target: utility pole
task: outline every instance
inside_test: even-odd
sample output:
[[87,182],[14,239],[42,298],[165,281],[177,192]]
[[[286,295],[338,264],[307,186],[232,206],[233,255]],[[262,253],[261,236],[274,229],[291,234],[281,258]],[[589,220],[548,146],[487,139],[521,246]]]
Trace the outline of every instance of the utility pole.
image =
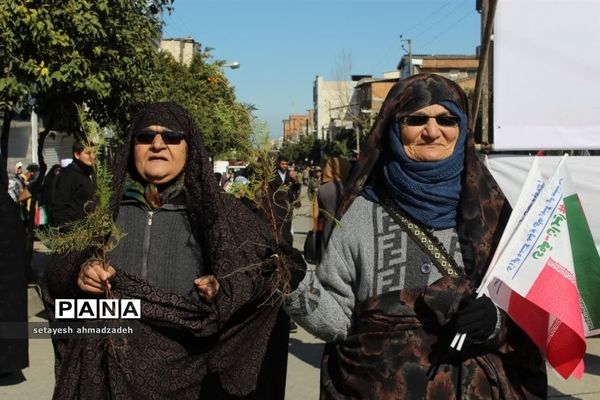
[[[483,0],[481,4],[482,8],[483,33],[480,50],[476,84],[471,105],[471,124],[474,130],[477,124],[477,119],[480,103],[485,94],[488,98],[486,103],[487,107],[487,112],[483,111],[482,126],[482,144],[489,149],[490,142],[488,126],[489,118],[489,88],[490,56],[490,49],[492,40],[493,24],[497,4],[497,0]],[[484,78],[487,78],[487,82],[484,87]],[[485,19],[483,19],[483,14],[485,10]]]
[[[411,76],[414,74],[413,63],[412,43],[412,39],[401,39],[401,41],[406,42],[407,42],[408,48],[409,49],[405,49],[403,45],[402,47],[408,54],[409,72],[409,76]],[[402,35],[400,35],[400,38],[402,38]]]
[[411,77],[414,73],[413,64],[412,44],[412,40],[411,39],[407,39],[408,46],[408,50],[409,70],[409,74]]
[[360,140],[361,136],[362,126],[358,126],[356,130],[356,149],[357,155],[360,154]]
[[[485,67],[482,71],[481,115],[481,129],[482,135],[481,140],[484,145],[490,143],[489,126],[490,104],[490,75],[491,69],[490,56],[488,56]],[[489,11],[489,0],[483,0],[481,4],[482,5],[481,14],[481,43],[483,43],[485,39],[484,35],[486,23]]]

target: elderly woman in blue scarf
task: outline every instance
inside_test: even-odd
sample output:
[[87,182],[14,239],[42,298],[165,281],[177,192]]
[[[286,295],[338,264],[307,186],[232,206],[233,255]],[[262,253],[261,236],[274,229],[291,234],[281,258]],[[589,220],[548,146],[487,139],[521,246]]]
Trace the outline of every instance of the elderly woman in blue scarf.
[[[533,344],[513,322],[486,297],[476,298],[474,291],[485,273],[509,215],[510,207],[496,183],[476,154],[468,116],[467,97],[458,85],[442,76],[421,74],[398,82],[389,93],[354,171],[337,214],[341,221],[334,229],[321,263],[291,285],[296,288],[286,300],[286,311],[305,329],[328,342],[323,359],[321,377],[321,399],[359,398],[363,399],[436,398],[543,398],[547,395],[544,361]],[[456,333],[467,333],[467,341],[461,352],[450,349],[450,342]]]

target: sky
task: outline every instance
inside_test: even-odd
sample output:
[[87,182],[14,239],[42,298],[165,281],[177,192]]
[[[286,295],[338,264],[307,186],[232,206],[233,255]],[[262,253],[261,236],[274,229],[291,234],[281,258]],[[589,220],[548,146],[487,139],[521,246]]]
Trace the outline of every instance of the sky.
[[240,101],[252,104],[258,109],[255,114],[269,126],[271,138],[282,136],[282,121],[292,114],[306,114],[313,106],[313,83],[317,74],[326,80],[349,79],[348,74],[382,76],[384,72],[395,71],[400,58],[408,51],[407,39],[411,39],[413,54],[474,54],[480,38],[480,15],[475,9],[475,0],[175,0],[173,13],[164,14],[163,38],[184,38],[191,37],[205,47],[212,48],[213,59],[240,62],[240,69],[223,69]]

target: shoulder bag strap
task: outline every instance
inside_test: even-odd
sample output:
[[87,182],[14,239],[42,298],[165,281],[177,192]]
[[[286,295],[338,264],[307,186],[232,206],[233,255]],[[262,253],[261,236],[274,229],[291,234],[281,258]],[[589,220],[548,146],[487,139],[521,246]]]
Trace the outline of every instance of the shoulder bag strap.
[[382,207],[386,210],[393,220],[401,226],[408,234],[426,253],[430,255],[433,262],[443,276],[462,277],[465,276],[457,266],[453,258],[449,256],[442,244],[426,230],[421,229],[421,227],[408,216],[384,193],[378,190],[377,194],[381,201]]

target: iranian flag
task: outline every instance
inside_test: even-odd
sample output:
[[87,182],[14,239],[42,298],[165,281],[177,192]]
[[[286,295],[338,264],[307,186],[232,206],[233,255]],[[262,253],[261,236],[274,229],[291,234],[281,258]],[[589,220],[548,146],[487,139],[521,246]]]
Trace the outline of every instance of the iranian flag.
[[584,370],[583,357],[586,350],[585,337],[600,333],[600,297],[594,294],[600,286],[600,259],[581,205],[572,185],[567,169],[565,156],[546,183],[541,176],[536,157],[521,194],[514,209],[487,274],[479,290],[480,294],[486,294],[524,330],[545,356],[549,364],[565,379],[572,375],[580,379]]

